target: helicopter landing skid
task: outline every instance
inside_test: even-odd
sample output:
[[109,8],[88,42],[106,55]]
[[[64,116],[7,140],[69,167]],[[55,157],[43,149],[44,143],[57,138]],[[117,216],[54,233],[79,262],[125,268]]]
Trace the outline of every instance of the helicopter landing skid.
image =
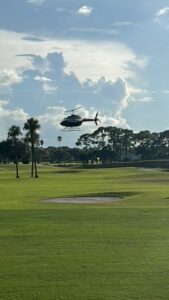
[[65,128],[60,130],[63,131],[68,132],[73,131],[81,131],[81,129],[79,128],[75,128],[71,127],[73,128]]

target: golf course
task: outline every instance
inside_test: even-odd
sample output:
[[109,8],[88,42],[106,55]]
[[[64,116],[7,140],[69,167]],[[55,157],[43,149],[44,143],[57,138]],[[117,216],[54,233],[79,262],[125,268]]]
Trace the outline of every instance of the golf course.
[[[30,178],[30,165],[20,165],[20,178],[15,179],[15,166],[0,164],[0,299],[5,300],[104,300],[114,299],[119,300],[169,300],[169,174],[168,170],[128,167],[130,168],[103,168],[87,169],[66,167],[68,168],[38,165],[39,178]],[[46,199],[77,198],[86,196],[88,200],[95,197],[115,197],[116,201],[98,201],[98,203],[68,203],[48,203]]]

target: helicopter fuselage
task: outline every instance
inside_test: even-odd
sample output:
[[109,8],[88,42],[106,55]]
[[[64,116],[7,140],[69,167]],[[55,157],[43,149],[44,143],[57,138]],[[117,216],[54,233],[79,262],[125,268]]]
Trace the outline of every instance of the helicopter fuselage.
[[83,121],[84,120],[74,122],[70,122],[65,120],[60,123],[62,126],[69,127],[77,127],[81,125]]
[[68,127],[77,127],[81,125],[83,121],[83,119],[77,115],[73,115],[69,116],[65,118],[64,119],[60,124],[63,126]]

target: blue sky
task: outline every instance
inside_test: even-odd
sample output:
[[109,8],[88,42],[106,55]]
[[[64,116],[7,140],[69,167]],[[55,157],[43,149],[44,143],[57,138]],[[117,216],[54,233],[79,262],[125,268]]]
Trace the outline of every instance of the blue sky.
[[162,131],[169,128],[169,78],[168,74],[169,66],[169,0],[145,0],[139,1],[129,0],[16,0],[1,0],[0,9],[0,37],[1,41],[0,54],[0,114],[1,124],[0,139],[5,138],[10,125],[16,124],[22,127],[27,118],[32,117],[38,118],[41,124],[41,136],[44,140],[46,146],[51,145],[57,145],[57,136],[62,134],[63,140],[62,144],[72,146],[79,135],[96,129],[95,124],[89,123],[82,125],[81,132],[69,133],[60,131],[59,123],[65,116],[65,110],[81,106],[83,107],[77,112],[83,117],[93,117],[98,111],[102,126],[116,126],[133,129],[135,131],[145,130],[156,131]]

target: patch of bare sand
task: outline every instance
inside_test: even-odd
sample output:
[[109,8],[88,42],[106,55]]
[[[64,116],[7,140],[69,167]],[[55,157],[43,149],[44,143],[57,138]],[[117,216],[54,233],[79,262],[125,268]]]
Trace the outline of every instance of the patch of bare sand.
[[100,203],[104,203],[122,201],[123,199],[124,198],[116,197],[76,197],[72,198],[61,198],[47,199],[40,201],[47,204],[49,203],[52,204],[57,203],[74,204],[87,204]]

